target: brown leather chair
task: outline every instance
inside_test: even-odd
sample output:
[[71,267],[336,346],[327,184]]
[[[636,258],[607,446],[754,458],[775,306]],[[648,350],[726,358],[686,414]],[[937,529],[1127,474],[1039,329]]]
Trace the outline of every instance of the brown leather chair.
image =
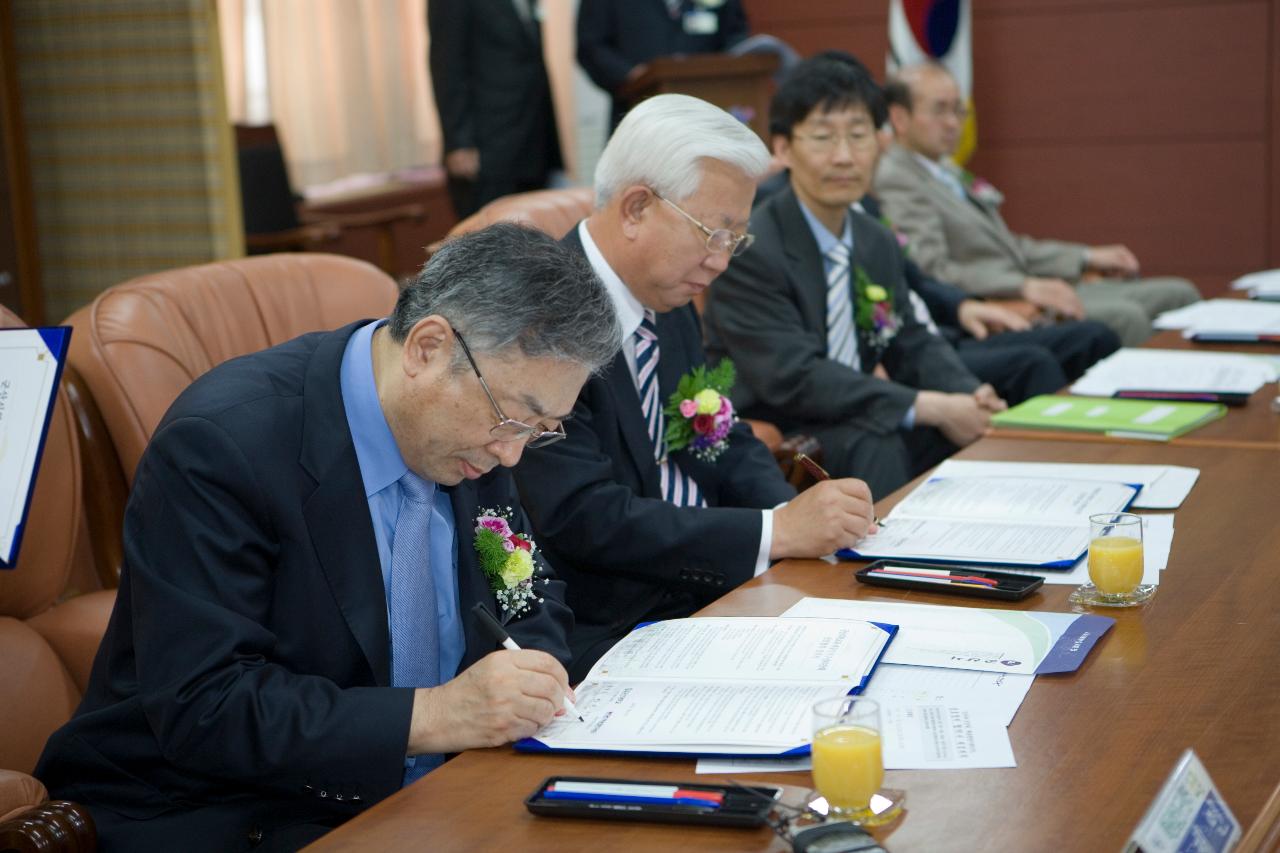
[[[114,590],[97,590],[67,598],[69,584],[75,585],[76,536],[80,528],[82,501],[79,446],[66,393],[59,390],[16,567],[0,572],[0,707],[4,708],[0,736],[0,850],[89,850],[94,840],[92,822],[81,808],[65,802],[48,803],[45,788],[30,775],[49,735],[69,719],[84,692],[95,655],[106,627],[115,598]],[[0,327],[22,326],[20,319],[0,307]]]
[[[542,190],[511,195],[493,201],[453,227],[445,239],[472,232],[499,221],[518,222],[541,230],[557,239],[562,238],[594,209],[593,189],[583,187],[557,190]],[[775,425],[766,422],[746,419],[754,434],[771,450],[788,480],[799,489],[813,482],[802,466],[794,463],[795,454],[800,451],[820,460],[822,452],[816,439],[803,435],[785,437]],[[428,254],[434,253],[440,242],[428,247]],[[700,299],[696,307],[701,311],[702,305]]]
[[105,585],[116,586],[122,555],[121,532],[124,504],[139,460],[156,426],[177,395],[199,376],[225,360],[273,346],[307,332],[332,329],[358,319],[386,316],[394,305],[398,291],[395,281],[372,265],[352,258],[318,254],[275,254],[155,273],[112,287],[67,319],[74,328],[65,375],[82,446],[87,497],[86,505],[94,559]]

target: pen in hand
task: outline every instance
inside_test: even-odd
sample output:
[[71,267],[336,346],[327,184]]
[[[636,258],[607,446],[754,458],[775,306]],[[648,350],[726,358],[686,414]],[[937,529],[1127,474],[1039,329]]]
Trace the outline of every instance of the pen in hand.
[[[515,642],[485,605],[481,602],[477,602],[472,608],[472,613],[483,630],[492,637],[495,643],[500,644],[503,648],[514,651],[518,651],[522,648]],[[563,699],[563,707],[565,711],[573,715],[581,722],[585,722],[585,718],[579,713],[574,704],[567,695]]]
[[[832,479],[830,474],[808,455],[802,452],[799,452],[794,455],[794,460],[805,468],[806,471],[818,481],[824,481]],[[873,515],[873,524],[880,528],[886,525],[878,518]]]

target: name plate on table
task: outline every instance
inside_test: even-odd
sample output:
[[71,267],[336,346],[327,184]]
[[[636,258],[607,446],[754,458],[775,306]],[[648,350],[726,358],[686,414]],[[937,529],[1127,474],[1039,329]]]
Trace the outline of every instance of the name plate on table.
[[0,569],[13,568],[18,554],[40,460],[48,430],[67,348],[72,330],[68,327],[0,329]]
[[1203,851],[1207,853],[1224,853],[1233,849],[1242,836],[1241,826],[1229,809],[1193,750],[1187,749],[1124,848],[1125,853],[1161,853],[1177,851]]

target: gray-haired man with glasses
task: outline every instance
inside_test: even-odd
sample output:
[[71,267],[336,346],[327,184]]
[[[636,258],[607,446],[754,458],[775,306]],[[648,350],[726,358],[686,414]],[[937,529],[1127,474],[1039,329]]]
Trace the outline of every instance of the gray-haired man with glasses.
[[602,374],[589,380],[575,406],[566,441],[528,452],[515,472],[522,499],[551,562],[568,584],[568,600],[575,614],[570,676],[580,677],[607,648],[639,622],[683,616],[765,570],[772,559],[823,555],[856,542],[871,526],[871,496],[864,483],[850,479],[827,482],[797,497],[765,447],[741,423],[728,433],[726,449],[713,460],[667,446],[664,408],[682,377],[704,364],[699,321],[692,303],[753,242],[747,223],[756,182],[770,160],[763,143],[744,125],[714,106],[683,95],[663,95],[645,101],[623,119],[599,161],[595,180],[596,210],[563,241],[587,258],[607,288],[622,325],[623,351]]
[[[447,243],[401,295],[390,317],[314,334],[223,364],[196,380],[166,413],[139,465],[125,518],[125,563],[115,611],[77,717],[51,737],[37,772],[50,790],[89,806],[104,850],[294,850],[438,766],[452,752],[504,743],[531,734],[559,713],[568,690],[566,634],[571,623],[562,588],[534,550],[509,472],[527,445],[559,438],[582,383],[618,352],[618,329],[610,299],[588,265],[544,234],[512,225],[497,225]],[[522,650],[500,650],[468,613],[478,603],[503,618]],[[482,527],[503,546],[485,556],[476,542]]]

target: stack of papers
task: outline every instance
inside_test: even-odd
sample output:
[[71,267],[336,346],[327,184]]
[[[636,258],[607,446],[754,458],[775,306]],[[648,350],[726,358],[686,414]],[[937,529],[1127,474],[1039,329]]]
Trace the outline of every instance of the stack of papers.
[[935,476],[915,489],[892,510],[877,533],[860,541],[855,550],[839,551],[839,556],[854,559],[901,559],[956,563],[980,563],[1066,569],[1074,565],[1088,547],[1088,515],[1122,510],[1129,506],[1141,486],[1117,482],[1009,476]]
[[[1142,515],[1143,534],[1144,571],[1141,584],[1159,585],[1170,555],[1174,531],[1174,515]],[[1045,584],[1078,585],[1088,582],[1087,554],[1065,571],[1046,571],[1042,569],[1022,569],[1011,567],[1001,567],[1001,571],[1012,574],[1043,576]]]
[[1157,440],[1167,440],[1184,434],[1225,415],[1227,407],[1218,403],[1149,401],[1143,400],[1042,395],[1034,397],[992,417],[992,424],[998,427],[1076,431],[1102,433],[1110,436]]
[[1280,301],[1280,269],[1274,269],[1247,274],[1233,281],[1231,285],[1232,289],[1246,291],[1250,298],[1269,301]]
[[1242,354],[1198,351],[1124,348],[1094,364],[1070,389],[1073,394],[1104,397],[1121,396],[1157,396],[1164,391],[1171,398],[1217,400],[1234,396],[1249,396],[1277,378],[1273,361]]
[[1249,342],[1280,339],[1280,305],[1239,299],[1213,299],[1196,303],[1161,314],[1154,322],[1155,329],[1181,329],[1185,338],[1201,341]]
[[[1008,611],[867,601],[804,598],[785,613],[783,617],[869,618],[899,620],[899,633],[865,693],[882,704],[882,752],[886,769],[936,769],[1016,766],[1006,729],[1038,673],[1073,671],[1115,620],[1092,615]],[[806,759],[782,763],[741,761],[699,762],[698,772],[772,772],[810,769]]]

